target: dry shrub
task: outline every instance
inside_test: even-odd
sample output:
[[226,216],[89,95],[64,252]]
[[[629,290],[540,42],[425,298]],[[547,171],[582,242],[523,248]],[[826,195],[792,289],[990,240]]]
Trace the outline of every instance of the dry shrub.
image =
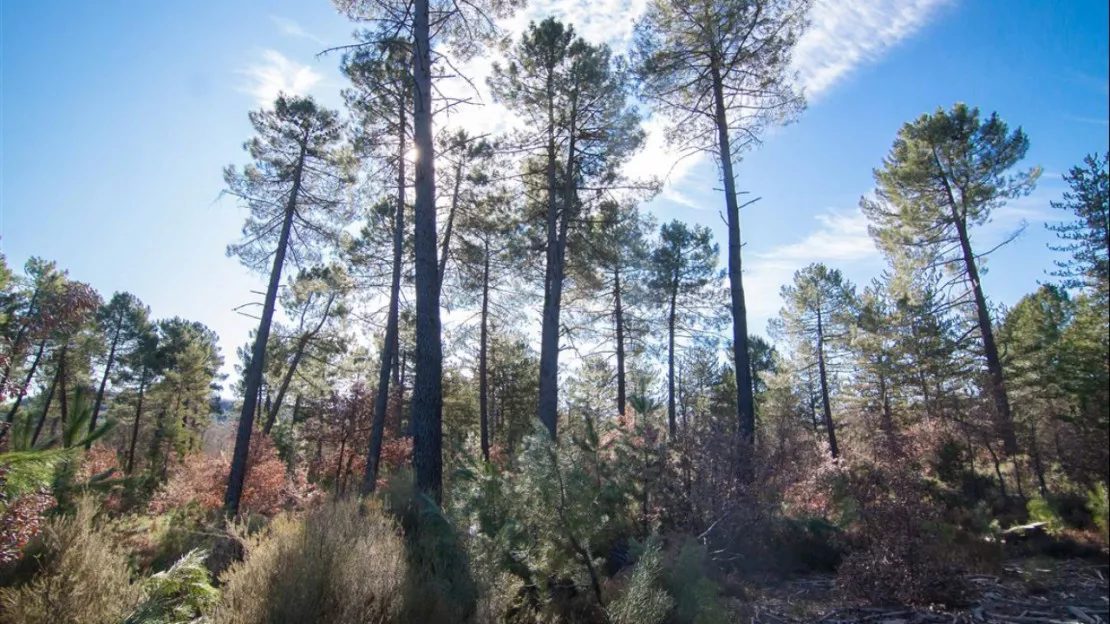
[[394,622],[401,611],[406,573],[404,544],[396,525],[377,508],[362,508],[353,500],[319,506],[299,520],[287,514],[278,515],[264,532],[245,538],[246,559],[229,567],[222,580],[227,584],[214,621],[231,624],[282,623],[365,623]]
[[119,621],[141,601],[143,592],[140,586],[133,585],[126,555],[119,550],[111,536],[95,525],[95,502],[88,498],[79,500],[74,514],[60,517],[49,522],[42,534],[42,570],[32,581],[18,588],[0,589],[0,622],[27,624],[55,624],[63,614],[66,622],[72,624],[99,624]]
[[[306,482],[303,474],[289,475],[270,438],[260,435],[252,439],[245,482],[240,506],[242,510],[271,517],[283,510],[301,508],[316,498],[317,494]],[[223,454],[216,456],[198,454],[186,457],[173,471],[169,480],[154,496],[151,502],[151,512],[159,514],[194,505],[206,510],[216,510],[222,506],[231,459]]]
[[83,483],[101,475],[112,475],[120,470],[118,457],[115,451],[105,446],[97,445],[81,454],[81,462],[76,474],[76,482]]
[[860,464],[844,470],[837,485],[847,521],[851,522],[850,540],[853,548],[838,569],[838,583],[846,593],[879,604],[901,603],[912,604],[957,604],[962,601],[964,589],[960,582],[962,567],[940,520],[940,512],[927,502],[928,492],[922,479],[898,465]]

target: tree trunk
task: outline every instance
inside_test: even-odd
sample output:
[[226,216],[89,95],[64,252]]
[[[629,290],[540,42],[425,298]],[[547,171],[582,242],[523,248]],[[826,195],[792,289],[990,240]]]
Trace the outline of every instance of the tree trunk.
[[437,262],[434,151],[432,120],[432,89],[429,11],[429,0],[415,0],[413,7],[414,81],[414,139],[417,152],[415,171],[415,254],[416,327],[415,381],[411,410],[413,425],[413,459],[416,489],[427,494],[439,505],[442,498],[442,355]]
[[[677,296],[679,284],[679,269],[677,265],[672,285],[668,318],[668,428],[669,440],[673,443],[677,438],[676,405],[675,380],[675,339],[677,304]],[[678,264],[681,266],[681,259]]]
[[1040,495],[1043,499],[1048,496],[1048,491],[1045,474],[1038,442],[1036,428],[1034,424],[1031,431],[1031,458],[1033,470],[1038,481]]
[[736,374],[739,433],[742,442],[750,447],[754,441],[755,426],[754,401],[748,341],[746,309],[742,279],[741,242],[739,223],[739,213],[733,168],[723,84],[718,59],[714,59],[711,64],[719,154],[722,168],[728,229],[728,266],[733,324],[734,365]]
[[[561,292],[556,293],[556,283],[561,281],[557,268],[558,261],[559,221],[556,166],[557,162],[553,89],[552,79],[549,74],[547,87],[548,103],[548,137],[546,170],[548,198],[546,220],[546,232],[547,238],[544,293],[542,320],[540,364],[538,388],[537,418],[547,429],[553,441],[557,440],[557,423],[559,324],[559,307]],[[569,206],[563,205],[563,217],[569,210]]]
[[397,205],[394,218],[393,260],[386,328],[380,362],[378,385],[375,401],[369,448],[360,494],[367,495],[375,490],[378,474],[390,388],[390,373],[397,356],[396,350],[399,331],[399,295],[403,258],[405,191],[406,178],[404,161],[405,153],[405,121],[404,98],[402,94],[400,104],[400,115],[398,183]]
[[455,182],[451,202],[445,227],[444,236],[438,268],[438,283],[441,291],[445,276],[446,266],[449,256],[451,236],[452,236],[453,223],[458,205],[461,185],[463,166],[464,161],[460,159],[456,166],[455,177]]
[[285,213],[272,268],[259,327],[252,350],[252,356],[247,376],[243,403],[224,503],[225,513],[230,516],[237,516],[246,473],[250,442],[253,431],[259,392],[261,385],[268,339],[293,219],[300,191],[309,130],[306,129],[293,175],[293,182]]
[[134,466],[135,450],[140,429],[141,416],[146,383],[147,371],[144,366],[140,379],[137,404],[128,453],[128,457],[126,470],[127,474],[132,474]]
[[889,436],[894,435],[894,427],[893,418],[885,374],[880,373],[879,378],[879,384],[882,415],[882,425],[885,433]]
[[45,339],[40,342],[40,346],[32,363],[24,382],[21,386],[15,401],[6,416],[7,427],[0,429],[0,441],[5,436],[13,423],[17,412],[41,360],[47,342]]
[[835,427],[832,417],[824,352],[822,314],[819,308],[817,314],[817,341],[819,376],[823,412],[831,455],[834,459],[838,458],[839,454],[835,431]]
[[490,441],[488,399],[488,319],[489,297],[490,263],[490,252],[488,238],[485,242],[485,250],[483,272],[483,286],[481,316],[479,366],[479,394],[480,416],[480,441],[483,458],[488,464],[490,457]]
[[45,400],[43,409],[37,422],[31,440],[32,448],[37,442],[48,415],[49,410],[62,372],[60,362],[56,369],[54,378],[48,390],[47,396]]
[[267,418],[263,430],[264,434],[269,435],[275,422],[292,379],[309,344],[318,334],[326,322],[332,306],[336,297],[336,293],[332,293],[326,305],[321,319],[314,329],[300,337],[288,368],[280,382],[277,394],[272,402],[267,401]]
[[14,340],[11,342],[9,351],[10,357],[0,379],[0,388],[5,388],[16,363],[23,342],[29,330],[33,315],[37,313],[37,305],[41,292],[40,287],[37,285],[35,290],[28,305],[27,311],[25,315],[25,321],[21,324]]
[[[51,435],[54,435],[56,426],[58,422],[63,423],[63,431],[68,426],[69,412],[68,391],[67,386],[69,378],[67,369],[68,353],[68,343],[62,347],[59,359],[59,397],[60,413],[59,420],[55,421],[52,425]],[[69,441],[63,440],[64,443]]]
[[614,270],[614,314],[616,329],[617,389],[617,399],[618,415],[624,415],[626,408],[626,400],[625,343],[623,311],[621,293],[621,280],[620,265],[619,261]]
[[[90,436],[95,429],[100,409],[101,408],[107,382],[114,360],[123,320],[121,312],[117,322],[104,372],[98,390],[89,424],[88,431]],[[85,444],[86,451],[91,447],[91,440]]]
[[[989,310],[982,287],[976,259],[971,247],[966,222],[966,210],[958,206],[946,173],[943,173],[943,181],[949,202],[951,213],[956,226],[965,267],[974,297],[978,324],[983,341],[984,354],[991,383],[991,392],[1004,446],[1003,450],[1007,456],[1014,456],[1019,452],[1001,363]],[[934,158],[937,166],[944,172],[938,153],[934,149]]]

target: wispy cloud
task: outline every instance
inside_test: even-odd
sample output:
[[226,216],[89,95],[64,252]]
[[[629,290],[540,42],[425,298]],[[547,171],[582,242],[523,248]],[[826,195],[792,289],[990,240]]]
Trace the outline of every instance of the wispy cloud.
[[878,266],[881,256],[867,230],[868,221],[860,211],[829,210],[814,216],[818,226],[796,242],[779,245],[767,251],[750,253],[745,260],[744,282],[747,305],[753,330],[763,330],[767,321],[777,314],[782,304],[780,294],[781,287],[791,281],[795,272],[813,262],[824,262],[844,270],[860,269],[872,274]]
[[898,43],[912,35],[935,18],[941,8],[955,0],[817,0],[811,12],[811,27],[799,41],[793,57],[793,64],[810,100],[817,98],[860,66],[879,59]]
[[271,20],[283,34],[293,37],[307,39],[312,41],[321,45],[326,45],[322,39],[307,31],[296,21],[290,18],[280,16],[270,15]]
[[1065,118],[1071,121],[1095,125],[1099,125],[1105,127],[1110,126],[1110,118],[1096,118],[1070,115],[1066,115]]
[[281,92],[293,95],[307,95],[324,77],[309,66],[289,59],[277,51],[268,49],[262,52],[262,59],[239,72],[247,78],[247,83],[241,86],[241,90],[254,96],[260,105],[268,107]]

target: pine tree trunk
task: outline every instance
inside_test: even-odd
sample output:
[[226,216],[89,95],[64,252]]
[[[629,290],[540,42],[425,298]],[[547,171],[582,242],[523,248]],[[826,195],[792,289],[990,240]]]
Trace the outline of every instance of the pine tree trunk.
[[826,367],[824,353],[824,348],[822,316],[820,309],[817,310],[817,340],[819,375],[823,412],[831,455],[834,459],[839,457],[839,453],[835,431],[835,427],[832,417]]
[[45,349],[46,343],[46,338],[40,342],[40,346],[32,363],[24,382],[21,386],[15,400],[6,417],[7,427],[0,429],[0,441],[6,435],[12,424],[28,388],[38,367]]
[[50,407],[62,372],[60,361],[56,368],[54,378],[48,390],[47,396],[45,400],[42,412],[36,424],[31,440],[32,448],[37,442],[47,418]]
[[884,432],[889,436],[894,435],[894,425],[892,412],[887,384],[885,374],[880,373],[879,378],[879,384],[882,415],[882,420]]
[[404,161],[405,155],[405,120],[404,99],[402,95],[400,103],[400,124],[398,158],[397,204],[394,217],[393,259],[386,328],[380,362],[378,385],[375,401],[369,448],[360,493],[364,495],[371,493],[375,490],[378,474],[390,388],[390,373],[397,356],[396,349],[399,331],[399,295],[403,258],[404,222],[406,177]]
[[[100,409],[101,408],[107,382],[114,360],[123,320],[121,311],[120,316],[117,320],[117,325],[110,348],[109,355],[105,365],[105,369],[98,390],[89,424],[88,431],[90,436],[95,429]],[[91,440],[85,444],[86,451],[91,447]]]
[[134,466],[135,451],[140,428],[140,424],[146,383],[147,371],[145,366],[141,374],[136,411],[129,446],[126,473],[132,474]]
[[415,380],[411,409],[413,424],[413,459],[416,489],[429,495],[438,505],[442,497],[442,353],[437,262],[434,151],[432,120],[432,89],[429,11],[429,0],[415,0],[413,7],[414,81],[414,139],[417,152],[415,171],[415,254],[416,328]]
[[300,337],[288,368],[280,381],[278,391],[272,403],[267,400],[267,418],[263,431],[265,435],[270,435],[272,428],[276,421],[276,417],[282,405],[292,379],[300,363],[309,344],[319,333],[326,322],[332,306],[337,295],[333,293],[326,304],[320,321],[311,331]]
[[624,415],[626,408],[626,388],[624,323],[621,292],[621,277],[619,261],[614,270],[614,310],[616,338],[617,381],[617,399],[618,415]]
[[[51,428],[51,436],[55,435],[56,427],[59,422],[63,423],[63,430],[68,424],[69,418],[68,385],[69,378],[67,366],[68,358],[68,343],[62,347],[59,359],[59,380],[58,384],[59,394],[60,415],[58,420],[53,421]],[[63,440],[65,444],[69,440]]]
[[247,376],[243,402],[225,497],[224,506],[225,513],[229,516],[237,516],[246,473],[250,442],[253,431],[259,392],[261,388],[267,345],[285,258],[301,185],[309,132],[306,128],[293,176],[291,192],[285,209],[285,213],[272,268],[259,327],[252,350],[250,366]]
[[[539,368],[537,418],[547,429],[553,441],[557,439],[557,387],[559,315],[558,300],[555,295],[556,269],[558,253],[558,202],[556,172],[557,163],[553,87],[552,79],[549,75],[547,87],[548,103],[548,137],[546,170],[547,194],[545,276],[541,334],[541,348]],[[570,207],[563,206],[564,215]]]
[[[984,354],[991,383],[991,392],[1004,446],[1003,450],[1007,456],[1015,456],[1018,452],[1016,436],[1005,384],[1004,376],[989,310],[982,287],[976,259],[971,247],[966,222],[966,208],[961,209],[956,200],[950,185],[947,174],[944,174],[943,181],[946,190],[952,216],[955,223],[965,267],[974,297],[978,324],[983,341]],[[934,149],[934,157],[937,167],[943,170],[939,156]]]
[[490,257],[490,249],[488,238],[484,245],[483,285],[481,311],[479,369],[480,438],[481,450],[484,460],[488,463],[490,459],[490,437],[488,387],[488,327],[489,305]]
[[742,278],[741,245],[739,222],[739,209],[736,192],[723,83],[718,59],[714,59],[711,65],[719,154],[722,168],[728,229],[728,266],[733,324],[734,363],[737,386],[737,399],[740,437],[742,442],[750,447],[754,443],[755,426],[754,403],[750,358],[748,350],[748,336],[746,310]]
[[15,338],[11,343],[9,352],[10,356],[0,380],[0,388],[6,388],[12,371],[13,371],[24,339],[25,339],[30,327],[32,317],[37,313],[37,305],[41,292],[40,287],[37,285],[29,303],[24,322],[20,326]]
[[450,206],[445,226],[444,237],[441,247],[441,254],[438,269],[438,283],[441,291],[445,277],[446,265],[449,257],[451,236],[452,236],[453,224],[458,205],[461,186],[463,167],[463,161],[461,157],[456,166],[454,187]]
[[677,295],[679,284],[678,267],[676,267],[672,286],[668,318],[668,428],[669,440],[673,443],[677,438],[676,400],[675,383],[675,340],[677,305]]

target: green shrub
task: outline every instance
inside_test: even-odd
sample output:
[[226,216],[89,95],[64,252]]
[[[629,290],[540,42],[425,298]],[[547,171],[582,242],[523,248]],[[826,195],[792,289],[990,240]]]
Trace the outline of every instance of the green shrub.
[[204,562],[207,555],[204,551],[195,550],[188,553],[165,571],[155,574],[143,582],[145,598],[142,603],[122,624],[169,624],[194,622],[219,602],[219,591],[212,586]]
[[625,592],[605,608],[610,620],[614,624],[661,624],[667,617],[674,605],[674,601],[660,585],[662,573],[662,559],[660,549],[657,543],[651,543],[646,549],[635,566]]
[[1055,508],[1047,499],[1037,497],[1029,500],[1026,505],[1030,523],[1044,523],[1046,531],[1050,534],[1059,534],[1064,528],[1064,522]]
[[55,624],[63,614],[68,624],[98,624],[121,621],[142,599],[142,587],[132,584],[127,556],[117,549],[115,541],[95,523],[95,502],[88,498],[78,499],[74,514],[58,517],[48,523],[41,537],[41,572],[27,584],[17,588],[0,589],[0,622],[27,624]]
[[718,572],[705,546],[689,535],[684,535],[677,539],[671,550],[671,556],[666,567],[663,582],[668,594],[674,598],[675,604],[673,619],[676,624],[722,624],[728,622],[727,612],[720,600],[721,587],[714,577]]
[[1087,498],[1087,508],[1090,513],[1104,543],[1110,542],[1110,499],[1107,488],[1105,484],[1099,483],[1096,487],[1089,492]]
[[396,621],[403,607],[403,587],[407,574],[404,542],[396,524],[375,507],[362,508],[356,501],[343,501],[323,505],[298,519],[287,514],[277,515],[266,530],[245,539],[246,559],[230,566],[222,578],[225,584],[220,604],[215,611],[215,621],[235,624],[340,622],[345,623],[372,623]]
[[405,532],[405,539],[407,572],[404,577],[404,600],[401,622],[468,622],[473,618],[477,607],[477,587],[471,574],[465,546],[455,529],[434,502],[422,495],[415,495],[399,517]]

